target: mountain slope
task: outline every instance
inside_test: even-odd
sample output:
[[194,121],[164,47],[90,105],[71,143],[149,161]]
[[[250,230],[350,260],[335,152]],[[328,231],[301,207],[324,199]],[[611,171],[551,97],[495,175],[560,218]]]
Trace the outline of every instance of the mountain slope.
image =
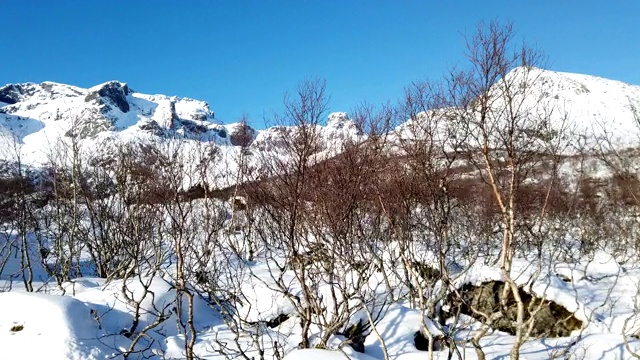
[[[487,102],[491,109],[487,114],[485,129],[489,135],[489,146],[500,146],[501,135],[497,134],[510,125],[506,122],[509,118],[518,123],[513,127],[521,129],[521,134],[546,137],[550,135],[564,145],[559,150],[567,155],[572,155],[579,151],[594,151],[604,146],[605,150],[634,148],[640,146],[640,86],[588,75],[558,72],[533,68],[515,68],[490,89]],[[400,125],[394,132],[401,138],[408,139],[424,136],[424,131],[433,131],[434,140],[445,142],[445,148],[451,148],[451,135],[464,139],[470,147],[483,146],[477,141],[483,141],[477,136],[481,131],[479,118],[469,122],[469,128],[459,127],[454,120],[463,114],[472,118],[479,115],[479,108],[473,111],[452,107],[453,108],[436,109],[420,114],[416,122],[410,120]],[[509,116],[506,101],[511,102],[513,119]]]
[[[617,148],[636,147],[640,144],[639,140],[640,130],[637,122],[640,118],[640,99],[640,86],[594,76],[538,69],[531,69],[529,76],[535,80],[529,99],[533,106],[539,107],[534,110],[548,117],[557,131],[563,128],[574,138],[581,137],[587,139],[587,146],[594,146],[597,139],[605,137],[611,141],[613,146]],[[514,70],[507,76],[517,79],[523,70],[519,68]]]

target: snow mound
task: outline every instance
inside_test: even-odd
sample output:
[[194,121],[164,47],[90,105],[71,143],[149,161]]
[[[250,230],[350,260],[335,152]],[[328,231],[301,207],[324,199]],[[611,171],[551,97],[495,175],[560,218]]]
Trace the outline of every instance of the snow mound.
[[114,344],[114,339],[104,339],[104,345],[99,339],[101,334],[99,323],[94,319],[94,312],[83,302],[70,297],[32,293],[9,292],[0,294],[0,341],[4,358],[14,359],[96,359],[112,356],[115,352],[105,345],[109,342],[117,348],[119,344]]
[[339,360],[354,359],[365,360],[374,359],[374,358],[364,354],[351,352],[343,353],[339,351],[319,349],[299,349],[293,351],[283,358],[286,360]]
[[[419,354],[424,357],[425,352],[417,349],[414,340],[414,335],[418,332],[428,331],[435,337],[443,334],[439,327],[430,319],[423,314],[418,310],[398,305],[393,305],[388,310],[377,326],[388,352],[399,355],[406,354]],[[365,342],[366,353],[367,353],[379,359],[383,358],[383,346],[379,339],[374,336],[368,336]]]

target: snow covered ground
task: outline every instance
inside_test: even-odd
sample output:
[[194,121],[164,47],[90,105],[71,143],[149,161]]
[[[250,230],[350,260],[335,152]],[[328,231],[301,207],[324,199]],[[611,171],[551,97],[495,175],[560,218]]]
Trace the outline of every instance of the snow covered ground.
[[[63,285],[65,292],[53,286],[44,286],[46,279],[41,268],[35,267],[37,293],[26,293],[16,273],[19,257],[14,254],[2,275],[0,298],[0,359],[31,358],[64,359],[101,359],[120,358],[133,342],[123,330],[130,328],[137,309],[123,297],[123,281],[81,277]],[[640,351],[640,341],[633,336],[640,328],[639,296],[640,268],[638,258],[618,260],[602,250],[592,256],[573,262],[546,264],[540,274],[531,259],[515,259],[513,273],[517,282],[525,284],[535,277],[529,291],[562,305],[584,323],[583,328],[564,338],[529,339],[521,349],[522,357],[528,359],[548,359],[554,357],[585,359],[633,359],[626,345],[636,353]],[[441,328],[406,301],[387,305],[375,326],[378,335],[372,332],[364,340],[364,353],[354,351],[339,334],[332,336],[326,349],[295,350],[300,339],[300,328],[294,316],[272,328],[262,325],[254,326],[255,333],[237,337],[218,307],[207,303],[206,299],[196,297],[194,307],[195,328],[197,332],[196,353],[203,359],[231,358],[232,349],[241,349],[251,356],[259,356],[253,340],[258,339],[266,358],[275,358],[274,347],[288,359],[383,359],[385,350],[390,359],[424,359],[427,353],[416,348],[413,336],[425,326],[437,337]],[[184,338],[176,325],[175,290],[170,276],[144,279],[130,279],[126,287],[132,298],[141,300],[139,330],[153,322],[161,312],[168,317],[136,345],[145,351],[130,354],[130,358],[146,357],[179,359],[184,357]],[[259,323],[275,318],[279,314],[291,314],[295,311],[287,297],[275,290],[270,275],[276,265],[268,260],[257,260],[246,268],[236,270],[245,294],[243,307],[239,307],[245,319]],[[506,358],[515,337],[499,331],[490,331],[480,342],[488,359]],[[458,285],[465,283],[478,284],[491,280],[501,280],[499,269],[477,260],[457,279]],[[464,341],[481,326],[470,317],[463,317],[464,325],[455,336],[459,342],[458,350],[463,358],[476,359],[472,345]],[[290,283],[292,294],[299,290],[293,272],[288,270],[283,278]],[[434,351],[434,359],[446,359],[449,351]],[[144,293],[145,284],[154,296]],[[227,356],[217,353],[223,346]]]

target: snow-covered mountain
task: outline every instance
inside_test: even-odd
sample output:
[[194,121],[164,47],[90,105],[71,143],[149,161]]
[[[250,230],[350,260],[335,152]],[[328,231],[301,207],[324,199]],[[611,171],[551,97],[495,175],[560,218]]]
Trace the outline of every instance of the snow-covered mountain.
[[[11,84],[0,88],[0,130],[3,134],[3,150],[11,149],[15,138],[20,146],[26,161],[32,163],[40,163],[48,150],[47,144],[53,144],[58,137],[75,135],[80,140],[91,139],[95,141],[109,137],[135,138],[149,136],[177,136],[189,139],[207,139],[220,144],[231,145],[235,124],[224,126],[213,122],[214,115],[206,102],[185,98],[141,94],[130,89],[127,84],[115,81],[111,81],[88,89],[50,82],[17,84]],[[5,157],[12,156],[5,151]]]
[[[506,98],[510,100],[519,120],[519,126],[537,128],[533,133],[544,132],[561,135],[556,140],[562,140],[563,146],[561,150],[568,155],[574,154],[578,151],[591,151],[601,149],[626,149],[640,147],[640,86],[594,76],[551,71],[534,68],[516,68],[489,90],[489,102],[493,109],[488,116],[492,119],[488,130],[498,143],[500,141],[499,134],[492,134],[506,124]],[[395,131],[398,137],[408,139],[418,136],[424,131],[434,131],[435,140],[448,141],[452,134],[465,139],[472,148],[475,142],[480,141],[475,135],[481,132],[475,123],[469,127],[470,136],[460,134],[454,122],[441,120],[457,118],[463,112],[458,108],[433,109],[421,114],[415,122],[408,121],[400,125]],[[446,142],[445,147],[451,146],[451,142]],[[427,126],[436,126],[432,130]],[[507,95],[506,85],[509,89]]]
[[[527,105],[534,116],[540,116],[549,120],[552,128],[558,131],[563,130],[575,139],[582,138],[587,147],[595,146],[596,140],[607,138],[615,148],[636,147],[640,145],[640,86],[594,76],[545,70],[534,68],[526,69],[528,79],[531,79],[533,85],[528,93]],[[507,81],[519,82],[524,77],[525,68],[515,68],[507,77]]]
[[[86,89],[54,82],[10,84],[0,88],[0,157],[13,160],[19,147],[23,162],[36,165],[44,163],[57,138],[75,136],[87,147],[92,148],[111,139],[138,140],[157,138],[174,138],[187,141],[201,141],[212,142],[222,148],[232,148],[255,143],[254,147],[263,150],[277,150],[279,137],[288,132],[295,131],[294,127],[274,127],[259,132],[241,123],[221,124],[214,119],[214,113],[206,102],[192,99],[161,95],[149,95],[135,92],[125,82],[111,81]],[[334,139],[357,134],[357,130],[345,113],[330,114],[327,125],[318,129],[327,146]]]
[[[86,89],[54,82],[10,84],[0,88],[0,158],[12,160],[19,151],[23,163],[38,165],[45,163],[58,138],[74,136],[82,141],[84,148],[94,152],[107,151],[109,141],[145,141],[151,139],[173,139],[187,143],[214,143],[224,158],[225,168],[220,170],[234,173],[241,144],[249,145],[255,162],[264,154],[278,156],[281,152],[286,135],[299,131],[293,126],[276,126],[262,130],[256,130],[239,123],[223,124],[217,122],[207,102],[172,96],[142,94],[134,91],[126,83],[112,81]],[[552,127],[564,129],[564,134],[574,139],[576,144],[581,141],[589,146],[596,144],[598,138],[607,137],[617,148],[637,147],[640,131],[637,123],[640,106],[640,86],[592,76],[528,68],[528,77],[536,80],[528,93],[530,110],[548,115]],[[322,158],[336,153],[344,139],[359,139],[364,135],[346,113],[331,113],[326,124],[317,128],[322,143],[318,153]],[[507,76],[506,81],[518,81],[525,69],[517,68]],[[400,135],[407,128],[406,124],[396,130]]]

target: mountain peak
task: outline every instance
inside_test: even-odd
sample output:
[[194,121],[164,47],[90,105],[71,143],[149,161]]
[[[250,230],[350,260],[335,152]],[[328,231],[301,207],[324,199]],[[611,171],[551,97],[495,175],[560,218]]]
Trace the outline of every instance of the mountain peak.
[[349,123],[351,121],[350,120],[347,113],[345,112],[333,112],[328,115],[328,119],[327,124],[328,127],[340,128]]
[[123,113],[127,113],[129,110],[129,103],[127,99],[127,96],[132,93],[127,84],[117,81],[111,81],[98,85],[88,89],[88,93],[85,98],[85,102],[96,102],[101,105],[106,105],[107,102],[115,106]]

